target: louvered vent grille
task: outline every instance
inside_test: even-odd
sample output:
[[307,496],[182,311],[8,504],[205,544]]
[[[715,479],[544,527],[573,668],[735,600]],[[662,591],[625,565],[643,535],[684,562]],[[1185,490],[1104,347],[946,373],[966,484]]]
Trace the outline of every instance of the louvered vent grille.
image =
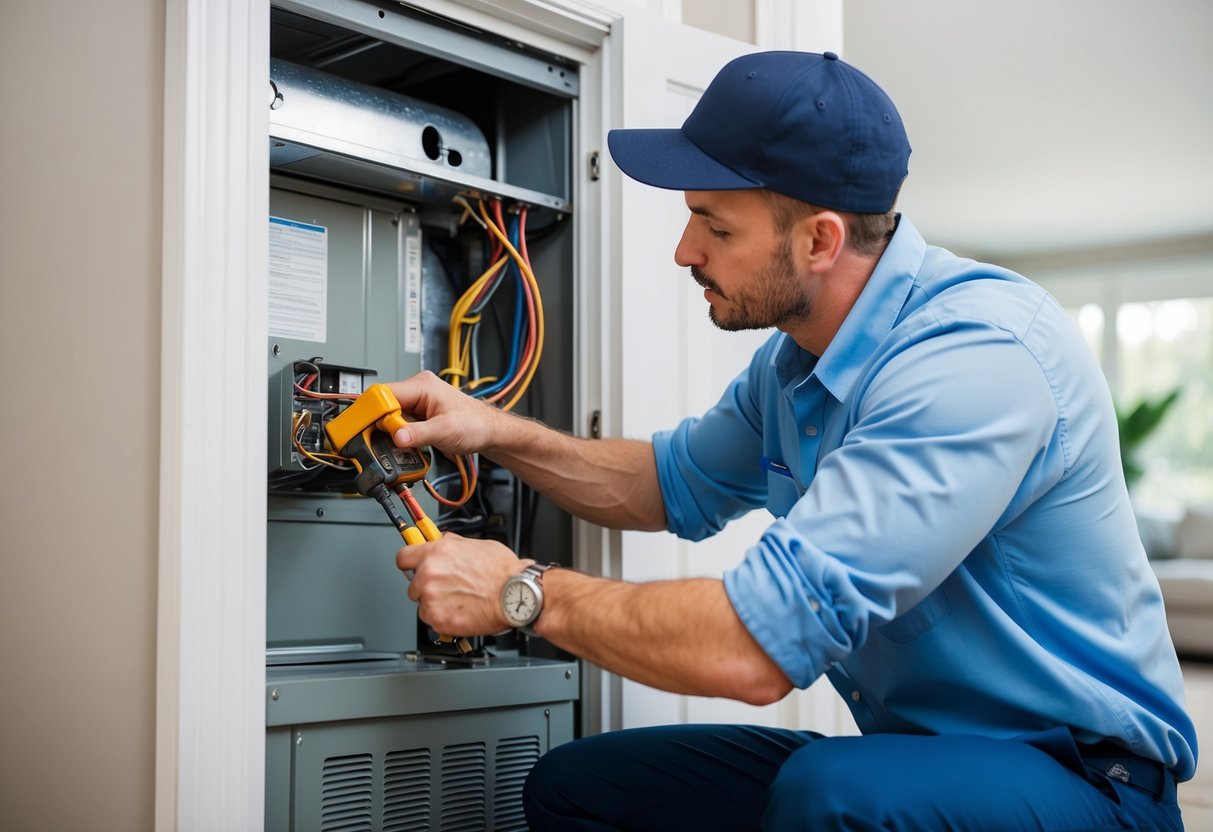
[[444,747],[441,767],[442,789],[442,813],[441,832],[457,832],[486,829],[488,825],[486,791],[486,747],[484,742],[475,742]]
[[522,805],[522,792],[526,777],[540,756],[540,739],[536,736],[501,739],[497,742],[495,760],[494,812],[494,829],[500,832],[526,832],[527,828]]
[[373,759],[370,753],[325,758],[322,771],[321,832],[356,832],[372,830]]
[[428,748],[389,752],[384,758],[384,791],[383,832],[427,832],[430,822],[431,754]]

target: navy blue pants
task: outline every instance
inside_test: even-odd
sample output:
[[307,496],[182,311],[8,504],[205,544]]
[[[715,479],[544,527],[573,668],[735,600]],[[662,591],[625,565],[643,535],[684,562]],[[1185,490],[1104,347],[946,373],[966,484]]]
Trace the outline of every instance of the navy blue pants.
[[526,782],[524,803],[531,832],[708,830],[861,830],[943,832],[947,830],[1155,830],[1182,832],[1174,779],[1164,768],[1111,746],[1078,746],[1065,728],[1005,740],[968,736],[876,735],[828,738],[815,733],[736,725],[678,725],[620,731],[586,738],[553,749],[538,762]]

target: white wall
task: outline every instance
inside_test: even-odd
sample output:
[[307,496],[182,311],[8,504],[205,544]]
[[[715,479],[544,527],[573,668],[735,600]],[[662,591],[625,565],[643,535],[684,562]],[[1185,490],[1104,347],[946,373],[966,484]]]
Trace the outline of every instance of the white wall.
[[151,829],[153,809],[159,365],[162,83],[164,10],[162,0],[121,0],[69,3],[5,2],[0,8],[0,349],[5,361],[6,435],[0,505],[0,714],[0,828],[14,830]]

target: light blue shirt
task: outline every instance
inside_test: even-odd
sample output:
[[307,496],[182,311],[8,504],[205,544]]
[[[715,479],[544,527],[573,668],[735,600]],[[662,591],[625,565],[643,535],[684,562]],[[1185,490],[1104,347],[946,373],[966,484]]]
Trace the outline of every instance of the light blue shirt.
[[1195,768],[1196,736],[1184,706],[1180,669],[1166,626],[1161,595],[1139,539],[1119,463],[1117,429],[1109,391],[1094,356],[1064,310],[1044,290],[1017,274],[929,247],[904,216],[869,282],[823,356],[814,357],[781,332],[768,339],[713,409],[653,438],[669,528],[684,538],[701,539],[718,531],[731,519],[763,505],[777,518],[724,581],[731,602],[753,637],[799,688],[826,672],[862,731],[1012,736],[1059,726],[1069,727],[1081,743],[1113,739],[1189,780]]

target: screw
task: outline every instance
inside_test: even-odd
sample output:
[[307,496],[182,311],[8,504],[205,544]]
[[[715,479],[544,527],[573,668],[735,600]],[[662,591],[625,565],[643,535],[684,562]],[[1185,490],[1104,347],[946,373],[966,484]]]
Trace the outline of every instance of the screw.
[[566,670],[564,675],[566,680],[572,679],[571,678],[572,674],[570,670]]
[[275,701],[279,699],[280,694],[279,689],[274,688],[271,692],[271,699]]
[[551,713],[550,709],[545,709],[544,712],[544,716],[549,718]]
[[296,746],[301,746],[303,742],[303,737],[301,733],[299,733],[296,737]]
[[316,508],[316,515],[318,518],[322,518],[325,516],[325,512],[324,508]]
[[281,353],[281,348],[279,344],[274,344],[271,351],[273,356],[277,356]]

